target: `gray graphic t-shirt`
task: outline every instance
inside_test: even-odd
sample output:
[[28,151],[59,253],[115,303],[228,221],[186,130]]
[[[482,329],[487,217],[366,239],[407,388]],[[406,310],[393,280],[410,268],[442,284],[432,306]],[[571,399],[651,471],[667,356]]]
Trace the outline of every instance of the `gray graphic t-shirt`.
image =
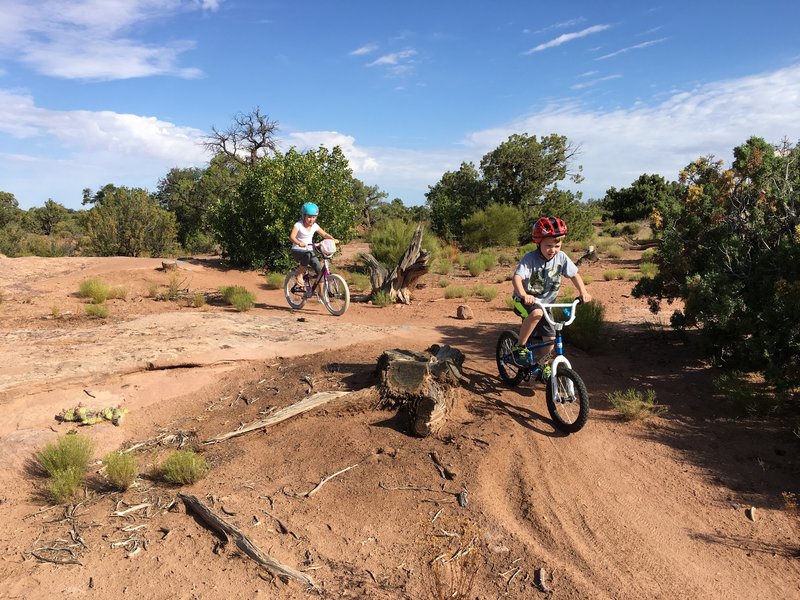
[[514,274],[521,277],[524,289],[543,303],[552,303],[556,301],[561,284],[562,277],[572,278],[578,272],[578,268],[573,262],[563,251],[559,251],[553,258],[547,261],[541,256],[537,249],[524,255],[516,269]]

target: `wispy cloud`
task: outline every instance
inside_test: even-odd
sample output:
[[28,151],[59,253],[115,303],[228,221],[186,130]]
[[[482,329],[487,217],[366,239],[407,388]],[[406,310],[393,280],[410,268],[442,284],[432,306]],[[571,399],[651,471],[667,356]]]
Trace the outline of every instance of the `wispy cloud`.
[[585,17],[579,17],[577,18],[561,22],[540,29],[533,32],[536,34],[542,34],[552,30],[561,29],[572,27],[576,26],[586,21]]
[[652,40],[621,49],[614,52],[597,57],[595,60],[603,60],[611,58],[631,51],[646,48],[658,44],[662,43],[669,38],[659,38],[661,39]]
[[179,67],[178,60],[181,54],[194,47],[193,41],[173,41],[167,44],[152,44],[136,38],[130,33],[150,22],[191,10],[217,11],[224,0],[143,0],[137,1],[77,0],[66,3],[61,0],[45,0],[37,2],[3,2],[4,17],[0,22],[0,50],[39,73],[58,78],[107,80],[158,75],[170,75],[189,78],[198,77],[201,73],[199,69]]
[[564,34],[524,52],[523,54],[528,55],[565,44],[571,41],[604,31],[610,28],[612,26],[605,24],[600,25],[595,25],[576,32]]
[[396,77],[407,76],[413,72],[415,64],[414,58],[417,54],[417,51],[413,49],[407,49],[402,51],[384,55],[367,64],[368,67],[385,67],[390,75]]
[[349,53],[350,56],[361,56],[372,53],[374,51],[379,47],[374,44],[368,44],[358,48],[354,50]]
[[579,90],[587,88],[592,87],[600,83],[607,81],[621,78],[623,76],[620,74],[614,74],[596,78],[586,81],[571,85],[569,89],[575,90]]

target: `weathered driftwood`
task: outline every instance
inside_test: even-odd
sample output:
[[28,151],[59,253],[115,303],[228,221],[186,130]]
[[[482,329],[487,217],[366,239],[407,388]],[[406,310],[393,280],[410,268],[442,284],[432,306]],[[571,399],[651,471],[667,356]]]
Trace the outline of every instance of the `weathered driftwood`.
[[372,293],[383,292],[389,295],[393,302],[398,302],[409,305],[411,301],[411,291],[419,279],[429,271],[429,263],[430,253],[426,250],[421,248],[423,227],[421,222],[415,232],[410,245],[403,255],[395,268],[390,272],[369,253],[362,254],[361,258],[369,270]]
[[624,236],[624,240],[633,248],[642,250],[655,247],[660,247],[663,241],[659,239],[651,240],[638,240],[631,238],[627,236]]
[[319,392],[307,397],[300,401],[276,412],[269,417],[252,422],[243,426],[236,430],[205,440],[204,444],[210,444],[217,443],[248,432],[268,427],[310,410],[328,402],[333,399],[343,396],[352,392],[334,391],[329,392]]
[[236,527],[217,515],[196,497],[192,495],[180,493],[179,496],[189,510],[193,512],[205,523],[228,541],[233,540],[237,548],[250,558],[254,560],[263,568],[285,581],[291,578],[315,589],[316,587],[312,579],[305,574],[288,566],[281,564],[262,552],[259,548]]
[[599,260],[594,246],[590,245],[585,253],[575,261],[576,266],[579,266],[584,263],[589,262],[595,262]]
[[464,355],[458,350],[446,345],[441,347],[433,346],[425,353],[397,349],[385,351],[378,360],[377,369],[380,383],[379,388],[382,404],[386,407],[398,407],[407,411],[409,416],[409,428],[413,434],[423,437],[437,433],[446,422],[455,402],[455,389],[460,382]]

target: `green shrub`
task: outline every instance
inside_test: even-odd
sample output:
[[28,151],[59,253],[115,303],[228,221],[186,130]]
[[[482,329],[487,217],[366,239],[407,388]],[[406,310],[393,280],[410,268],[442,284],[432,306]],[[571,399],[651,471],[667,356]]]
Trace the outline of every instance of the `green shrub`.
[[57,504],[65,503],[72,499],[75,495],[79,487],[83,477],[84,472],[75,467],[71,467],[58,471],[51,475],[47,484],[47,488],[53,501]]
[[604,328],[604,318],[605,310],[603,305],[599,301],[593,300],[587,303],[583,303],[578,306],[575,320],[567,329],[565,334],[569,342],[582,349],[588,351],[602,347],[604,340],[603,332]]
[[254,295],[245,288],[241,286],[226,286],[220,289],[220,292],[225,301],[234,306],[237,311],[244,312],[254,307],[255,299]]
[[452,263],[448,260],[443,258],[436,261],[435,262],[432,268],[432,272],[436,274],[443,275],[447,275],[451,273],[452,269]]
[[617,269],[615,270],[608,270],[603,272],[603,276],[604,280],[608,281],[615,280],[622,280],[626,279],[626,271],[623,269]]
[[273,290],[282,288],[285,276],[284,274],[277,272],[270,272],[265,275],[266,283],[266,287]]
[[648,248],[643,251],[641,255],[641,263],[654,263],[656,260],[657,252],[657,248]]
[[520,209],[510,204],[491,204],[484,210],[478,210],[461,222],[463,232],[462,237],[462,242],[466,250],[475,250],[492,246],[509,246],[517,243],[524,224],[524,218]]
[[128,295],[128,288],[125,286],[114,286],[109,288],[107,299],[126,299]]
[[128,489],[134,482],[138,474],[138,467],[136,458],[133,454],[117,451],[113,451],[106,455],[103,461],[105,468],[105,475],[111,485],[118,489],[123,491]]
[[54,442],[46,444],[35,456],[36,460],[46,473],[51,476],[55,473],[69,469],[76,469],[82,474],[87,470],[95,447],[91,439],[80,434],[71,433],[60,437]]
[[656,394],[654,390],[649,389],[643,394],[639,391],[632,388],[628,388],[623,392],[615,391],[608,394],[608,399],[611,404],[622,416],[626,421],[645,420],[664,414],[667,410],[667,408],[656,403]]
[[[391,270],[397,265],[400,259],[409,246],[417,227],[416,223],[408,223],[399,219],[386,219],[378,224],[370,231],[369,238],[371,253],[378,261]],[[429,251],[432,258],[436,258],[441,251],[441,243],[426,227],[423,231],[422,248]]]
[[109,296],[110,288],[107,283],[97,278],[88,278],[80,281],[78,295],[83,298],[88,298],[96,304],[103,304]]
[[391,294],[385,291],[381,291],[379,290],[372,294],[371,301],[374,306],[384,307],[393,304]]
[[104,319],[108,317],[109,313],[109,310],[107,306],[103,304],[87,304],[85,307],[85,311],[88,316]]
[[459,298],[464,298],[468,296],[467,291],[465,287],[461,286],[448,286],[444,292],[444,296],[446,299]]
[[528,243],[519,248],[517,255],[520,260],[524,255],[537,249],[537,245],[532,243]]
[[345,278],[351,290],[371,290],[371,282],[369,276],[365,273],[342,270],[340,272]]
[[446,288],[450,283],[450,282],[449,278],[445,277],[441,277],[438,282],[439,287],[444,288]]
[[737,371],[731,371],[718,376],[713,379],[713,384],[716,390],[733,409],[738,415],[752,417],[765,417],[774,414],[779,407],[780,401],[770,386],[752,380],[744,373]]
[[164,478],[167,482],[179,485],[191,484],[196,482],[203,478],[209,471],[208,463],[204,457],[191,450],[180,450],[170,454],[164,462],[161,470]]
[[189,305],[195,308],[200,308],[206,304],[206,298],[204,294],[199,292],[193,294],[189,300]]
[[659,272],[659,269],[657,265],[653,263],[642,263],[639,267],[640,273],[642,277],[654,278]]
[[471,275],[471,276],[476,277],[485,271],[486,269],[485,263],[479,258],[471,259],[467,264],[467,268]]
[[497,288],[492,286],[476,285],[473,291],[473,295],[481,298],[489,302],[493,301],[497,296],[498,292]]

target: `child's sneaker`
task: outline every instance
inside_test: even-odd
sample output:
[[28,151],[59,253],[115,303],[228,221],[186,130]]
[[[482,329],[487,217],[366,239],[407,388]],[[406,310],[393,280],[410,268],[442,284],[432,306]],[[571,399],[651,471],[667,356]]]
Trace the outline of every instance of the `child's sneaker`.
[[542,367],[536,364],[535,368],[539,371],[536,378],[539,382],[544,383],[548,381],[551,375],[551,368],[549,363],[547,363]]
[[512,353],[514,360],[514,362],[520,366],[528,367],[533,365],[532,352],[525,346],[516,346],[512,349]]

